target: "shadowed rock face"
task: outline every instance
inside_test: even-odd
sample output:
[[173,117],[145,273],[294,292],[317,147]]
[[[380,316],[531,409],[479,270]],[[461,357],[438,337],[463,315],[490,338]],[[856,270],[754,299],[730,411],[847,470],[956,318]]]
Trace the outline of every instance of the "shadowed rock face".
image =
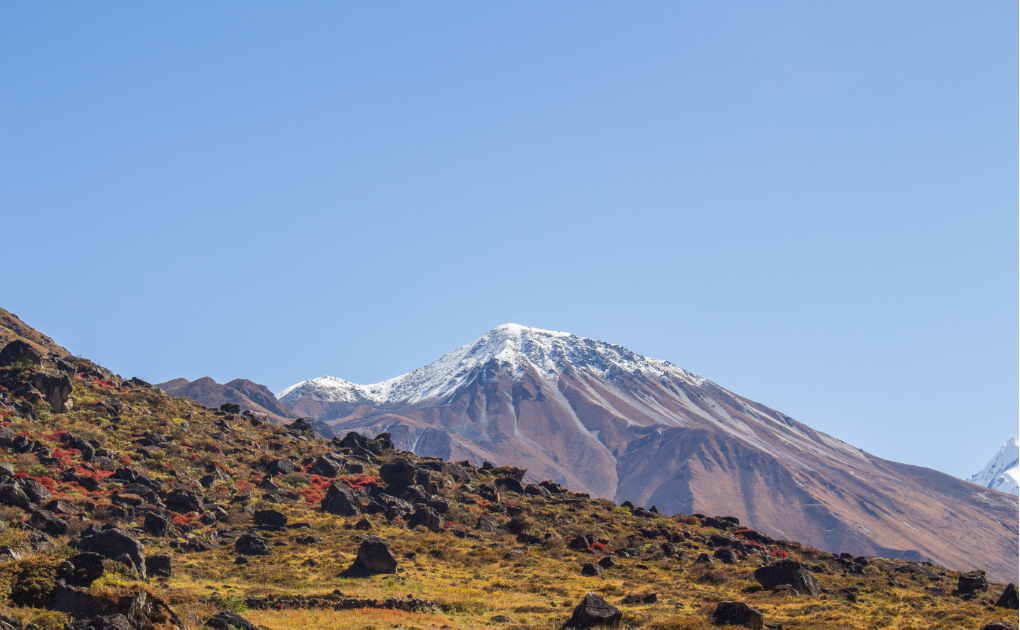
[[[300,385],[287,391],[282,400],[298,414],[318,417],[339,433],[355,430],[370,436],[389,431],[396,448],[421,455],[527,467],[529,482],[551,479],[578,491],[648,507],[655,504],[660,511],[733,515],[746,525],[778,538],[797,540],[828,551],[938,562],[956,569],[984,568],[997,581],[1016,579],[1018,499],[976,486],[936,471],[882,460],[815,430],[787,416],[677,368],[604,343],[561,334],[553,341],[570,344],[568,350],[547,350],[537,358],[527,348],[540,345],[543,332],[527,328],[514,347],[496,345],[489,355],[476,355],[475,349],[499,342],[499,328],[477,342],[395,381],[394,391],[409,383],[443,381],[434,397],[422,388],[398,399],[373,394],[372,387],[339,382],[336,396],[325,386]],[[471,350],[473,359],[450,361],[448,357]]]
[[378,574],[391,574],[396,572],[397,564],[387,541],[376,536],[366,536],[361,544],[357,557],[351,567],[343,573],[348,577],[360,577]]

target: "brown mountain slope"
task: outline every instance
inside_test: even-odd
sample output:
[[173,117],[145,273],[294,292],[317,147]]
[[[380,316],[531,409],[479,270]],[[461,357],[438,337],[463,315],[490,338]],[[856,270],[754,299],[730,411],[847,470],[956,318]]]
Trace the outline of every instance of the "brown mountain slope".
[[301,415],[312,415],[332,425],[335,431],[391,432],[397,447],[420,454],[527,467],[530,480],[551,479],[597,496],[657,507],[665,512],[729,514],[770,535],[802,541],[829,551],[929,559],[957,568],[982,568],[1001,579],[1016,578],[1018,549],[1017,499],[936,472],[882,460],[666,363],[645,358],[609,344],[532,329],[502,328],[422,369],[377,385],[360,386],[327,377],[303,383],[282,393],[282,401]]
[[58,345],[50,338],[32,328],[23,322],[15,315],[5,310],[0,307],[0,346],[5,345],[9,342],[17,339],[23,340],[40,350],[45,354],[52,354],[62,357],[70,356],[69,352],[64,348]]
[[153,386],[175,396],[186,396],[208,407],[218,407],[225,403],[234,403],[240,405],[242,410],[249,410],[265,413],[278,423],[291,420],[297,417],[292,411],[278,401],[274,395],[263,385],[244,379],[236,379],[224,384],[216,383],[211,377],[203,377],[193,381],[180,378]]

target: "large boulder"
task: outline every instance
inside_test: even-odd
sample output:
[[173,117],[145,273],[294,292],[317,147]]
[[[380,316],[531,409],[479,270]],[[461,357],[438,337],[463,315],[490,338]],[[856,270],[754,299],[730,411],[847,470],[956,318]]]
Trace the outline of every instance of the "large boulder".
[[309,470],[310,473],[329,478],[334,478],[340,475],[343,469],[344,461],[335,456],[329,454],[325,454],[317,459]]
[[958,581],[957,594],[962,595],[972,595],[979,592],[984,592],[988,590],[988,582],[984,570],[976,570],[960,574]]
[[34,367],[41,366],[43,357],[41,352],[40,352],[28,343],[19,339],[10,342],[0,350],[0,366],[5,366],[22,365],[30,367]]
[[145,557],[145,563],[148,577],[153,578],[161,577],[168,578],[172,576],[172,557],[168,554],[157,554]]
[[344,572],[345,576],[359,577],[377,574],[392,574],[396,572],[397,562],[387,541],[376,536],[366,536],[360,546],[357,557],[351,567]]
[[724,601],[718,603],[714,616],[714,621],[716,625],[728,625],[739,626],[755,630],[762,630],[764,627],[764,619],[761,612],[742,602]]
[[247,556],[260,556],[269,555],[270,551],[266,540],[256,532],[249,532],[237,538],[235,542],[235,551],[238,555]]
[[288,521],[288,516],[280,511],[271,509],[269,510],[259,510],[254,513],[254,521],[257,527],[278,528],[285,528]]
[[613,626],[618,625],[622,616],[622,611],[613,606],[601,597],[593,593],[588,593],[575,608],[571,617],[566,623],[566,627],[582,629],[594,626]]
[[981,630],[1018,630],[1017,625],[1007,621],[997,621],[984,625]]
[[341,516],[361,516],[361,504],[351,488],[344,482],[340,481],[331,484],[320,504],[321,509],[325,512]]
[[380,467],[380,476],[383,482],[389,485],[401,485],[412,486],[416,484],[417,478],[417,472],[414,464],[407,459],[402,457],[398,457],[391,461],[384,464]]
[[1018,592],[1016,587],[1012,582],[1007,585],[995,604],[995,606],[1008,609],[1018,610]]
[[782,585],[788,585],[794,588],[800,594],[814,596],[818,594],[821,587],[809,570],[800,563],[791,559],[784,559],[757,569],[753,575],[763,588],[770,590]]
[[71,586],[87,587],[104,574],[104,556],[91,552],[84,552],[70,557],[61,564],[58,569],[58,576]]
[[200,498],[196,493],[191,491],[178,489],[170,492],[166,497],[165,501],[167,508],[175,512],[181,513],[198,512],[202,511],[202,504]]
[[108,528],[97,531],[88,531],[79,538],[72,542],[73,546],[82,552],[92,552],[109,559],[118,560],[128,559],[138,573],[144,578],[146,574],[144,555],[144,545],[125,531],[118,528]]
[[420,525],[433,532],[439,532],[442,528],[442,519],[435,509],[420,504],[408,520],[408,526],[413,528]]
[[287,458],[279,458],[268,463],[265,467],[265,472],[270,476],[284,475],[294,473],[297,469],[297,468],[293,461]]
[[72,403],[70,399],[73,388],[70,378],[66,375],[58,372],[40,371],[32,374],[28,381],[35,389],[39,391],[54,413],[66,413],[71,409]]
[[38,504],[45,502],[51,498],[51,493],[44,485],[39,482],[29,478],[19,480],[24,491],[32,502]]

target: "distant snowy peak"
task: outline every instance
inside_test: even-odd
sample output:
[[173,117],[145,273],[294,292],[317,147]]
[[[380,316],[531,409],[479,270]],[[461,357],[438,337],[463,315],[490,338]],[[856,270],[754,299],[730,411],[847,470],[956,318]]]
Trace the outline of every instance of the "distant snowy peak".
[[973,476],[969,481],[1004,493],[1020,495],[1020,453],[1020,436],[1014,436],[1002,446],[999,452],[992,459],[981,472]]
[[323,401],[378,404],[409,403],[441,398],[473,379],[483,367],[493,361],[516,375],[530,367],[543,379],[554,380],[567,371],[578,370],[603,377],[610,377],[615,373],[639,374],[656,379],[672,378],[698,384],[705,380],[665,361],[644,357],[619,346],[558,331],[550,331],[513,324],[503,324],[474,342],[445,355],[429,365],[386,381],[370,385],[359,385],[334,377],[326,376],[299,383],[276,395],[284,404],[303,395],[311,395]]

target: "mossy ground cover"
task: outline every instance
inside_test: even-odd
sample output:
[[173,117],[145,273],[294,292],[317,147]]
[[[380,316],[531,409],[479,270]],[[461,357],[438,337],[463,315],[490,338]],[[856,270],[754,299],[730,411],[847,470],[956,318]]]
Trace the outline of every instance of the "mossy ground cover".
[[[0,544],[15,548],[25,559],[0,564],[0,611],[44,628],[61,627],[66,618],[45,609],[60,560],[75,553],[67,544],[90,522],[108,522],[138,534],[149,554],[168,553],[174,557],[172,578],[138,581],[129,568],[112,565],[92,589],[117,595],[143,587],[171,605],[187,627],[197,628],[217,610],[232,610],[267,628],[404,629],[560,628],[585,593],[596,592],[624,611],[623,625],[652,630],[709,629],[717,602],[740,600],[762,611],[767,624],[781,624],[784,629],[924,628],[978,628],[998,619],[1016,619],[1016,613],[989,605],[1003,587],[994,584],[987,595],[966,602],[951,595],[958,574],[942,568],[889,560],[873,560],[859,572],[850,571],[831,554],[793,544],[745,545],[749,552],[735,564],[698,564],[699,553],[713,553],[708,541],[713,534],[734,534],[688,515],[640,517],[610,502],[567,493],[546,498],[503,491],[501,508],[518,514],[513,520],[469,488],[495,479],[492,473],[470,469],[468,486],[438,474],[438,493],[451,502],[440,533],[377,514],[368,516],[369,532],[353,528],[362,518],[324,514],[317,506],[330,482],[338,481],[356,487],[378,482],[379,464],[399,455],[388,451],[358,474],[328,480],[307,472],[314,459],[330,450],[327,442],[298,435],[274,425],[259,425],[127,382],[82,359],[75,361],[73,408],[59,415],[40,408],[33,417],[0,410],[0,424],[37,441],[45,451],[2,454],[18,475],[40,481],[53,495],[83,508],[66,535],[53,537],[50,548],[34,548],[23,525],[31,515],[15,507],[0,507]],[[108,473],[83,464],[80,453],[64,442],[67,433],[90,441],[116,462],[168,487],[189,488],[216,500],[228,516],[204,525],[200,513],[175,514],[180,536],[156,537],[142,531],[143,519],[118,499]],[[363,599],[413,598],[434,603],[421,611],[364,608],[355,610],[309,609],[249,610],[246,602],[267,596],[336,594]],[[817,596],[783,595],[761,589],[751,573],[781,554],[808,564],[825,591]],[[271,554],[250,557],[240,565],[227,532],[250,528],[254,509],[276,508],[307,528],[263,532]],[[388,540],[399,563],[398,573],[360,578],[344,577],[366,532]],[[296,493],[297,501],[268,504],[260,487],[267,462],[288,456],[300,471],[275,478],[284,490]],[[581,567],[624,547],[636,553],[596,576],[582,576]],[[606,549],[582,551],[568,548],[570,539],[594,534]],[[61,477],[70,469],[101,482],[92,490]],[[625,595],[656,593],[654,604],[623,604]],[[503,528],[492,534],[474,528],[481,515]],[[181,549],[196,538],[211,543],[210,551],[186,552]],[[541,544],[524,544],[506,529],[524,530]],[[167,438],[158,448],[142,446],[148,433]],[[320,536],[322,544],[300,544],[299,537]],[[670,557],[660,551],[671,540],[678,551]],[[198,481],[214,472],[216,481],[203,488]],[[118,401],[120,409],[112,415],[109,402]]]

